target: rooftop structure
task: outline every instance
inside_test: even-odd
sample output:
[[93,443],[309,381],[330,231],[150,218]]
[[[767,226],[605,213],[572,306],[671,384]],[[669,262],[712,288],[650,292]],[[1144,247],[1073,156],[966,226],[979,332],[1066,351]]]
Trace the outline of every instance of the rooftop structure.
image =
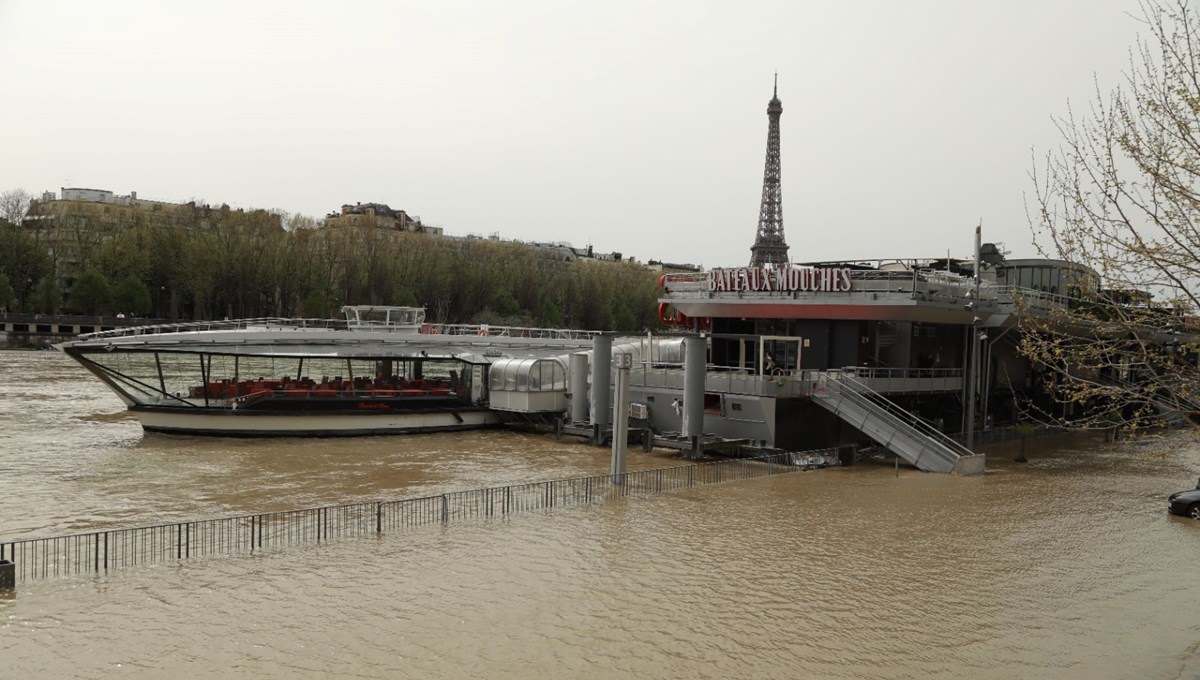
[[398,231],[443,235],[443,228],[425,225],[419,216],[410,216],[405,210],[392,208],[386,203],[360,203],[342,205],[340,213],[330,213],[326,216],[324,224],[330,227],[359,227],[371,221],[377,226]]
[[62,187],[61,192],[61,199],[52,192],[43,192],[40,202],[45,203],[58,200],[67,201],[78,201],[114,205],[144,207],[158,206],[179,206],[184,204],[144,199],[139,199],[136,191],[132,191],[127,195],[118,195],[109,190],[74,187]]

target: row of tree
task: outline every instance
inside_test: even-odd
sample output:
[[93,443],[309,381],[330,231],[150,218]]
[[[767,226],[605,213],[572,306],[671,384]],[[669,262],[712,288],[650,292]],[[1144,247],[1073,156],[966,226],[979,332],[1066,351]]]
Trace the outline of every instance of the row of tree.
[[201,319],[274,316],[331,317],[342,304],[423,305],[431,321],[559,326],[630,331],[656,327],[657,273],[637,263],[562,259],[524,244],[476,239],[456,239],[392,230],[366,217],[352,226],[317,228],[309,217],[192,206],[109,206],[73,201],[55,201],[49,208],[35,204],[19,225],[0,220],[0,307],[29,312],[121,313],[177,319]]

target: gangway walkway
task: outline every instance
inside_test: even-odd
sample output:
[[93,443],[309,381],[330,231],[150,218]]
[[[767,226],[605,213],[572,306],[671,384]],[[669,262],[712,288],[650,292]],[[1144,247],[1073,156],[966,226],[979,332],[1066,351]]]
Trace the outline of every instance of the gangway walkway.
[[839,371],[826,371],[821,375],[813,392],[814,401],[921,470],[946,473],[979,474],[983,472],[983,455],[974,453],[913,414],[903,409],[853,377]]

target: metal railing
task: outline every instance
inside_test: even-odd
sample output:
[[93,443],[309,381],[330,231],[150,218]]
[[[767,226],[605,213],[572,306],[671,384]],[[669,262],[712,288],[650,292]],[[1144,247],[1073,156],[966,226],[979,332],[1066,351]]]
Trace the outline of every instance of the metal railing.
[[[823,375],[844,375],[875,383],[870,389],[880,385],[891,385],[896,388],[886,391],[943,391],[960,389],[964,370],[957,368],[898,368],[852,367],[824,370],[813,369],[777,370],[768,375],[761,375],[739,368],[708,364],[706,368],[706,390],[714,392],[778,398],[811,396]],[[630,373],[635,387],[683,389],[684,377],[683,368],[679,365],[642,362]]]
[[432,324],[428,323],[422,326],[421,333],[466,336],[578,340],[590,340],[593,336],[602,334],[602,331],[505,326],[497,326],[485,324]]
[[964,375],[962,368],[900,368],[878,367],[862,367],[848,366],[838,370],[845,375],[854,377],[861,380],[870,379],[881,379],[948,378],[960,378]]
[[0,541],[0,559],[15,563],[17,581],[86,574],[98,574],[133,566],[173,562],[204,557],[221,557],[337,540],[363,537],[420,526],[452,523],[564,507],[582,506],[620,497],[642,497],[705,485],[784,474],[807,469],[815,454],[833,454],[834,450],[774,454],[759,457],[708,462],[630,472],[620,475],[603,475],[475,489],[410,499],[384,500],[137,527],[102,530],[56,537]]
[[[782,372],[775,375],[760,375],[729,367],[708,365],[705,379],[706,391],[766,397],[794,397],[810,395],[820,371],[803,370]],[[631,371],[631,384],[636,387],[646,388],[683,389],[684,371],[681,367],[644,364]]]
[[166,334],[207,331],[256,330],[307,330],[312,329],[357,330],[411,334],[468,336],[579,340],[586,340],[602,331],[504,326],[493,326],[485,324],[449,324],[425,323],[419,326],[409,325],[373,325],[337,319],[302,319],[271,317],[212,321],[197,321],[125,327],[79,335],[80,340],[89,340],[157,334]]
[[[1006,442],[1020,439],[1024,437],[1029,438],[1041,437],[1068,431],[1064,428],[1050,425],[1025,426],[1015,425],[1006,425],[978,430],[974,431],[975,445]],[[961,443],[966,443],[966,432],[962,431],[947,435]]]
[[157,334],[164,334],[209,331],[249,330],[341,329],[347,329],[346,320],[326,319],[294,319],[275,317],[183,322],[125,327],[79,335],[79,340],[87,340]]

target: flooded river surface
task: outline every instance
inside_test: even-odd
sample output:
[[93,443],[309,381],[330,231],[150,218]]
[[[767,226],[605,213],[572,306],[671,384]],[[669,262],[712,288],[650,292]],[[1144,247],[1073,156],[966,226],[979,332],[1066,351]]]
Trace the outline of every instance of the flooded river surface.
[[[0,673],[3,677],[490,678],[1199,678],[1200,669],[1200,522],[1166,515],[1166,494],[1194,485],[1200,473],[1200,448],[1175,432],[1174,447],[1144,443],[1109,444],[1082,434],[1029,441],[1029,464],[1011,464],[1017,445],[990,446],[987,476],[960,479],[875,463],[696,488],[652,497],[412,530],[381,537],[291,548],[263,555],[134,568],[102,575],[25,582],[14,596],[0,596]],[[500,432],[350,439],[241,440],[147,435],[100,382],[56,352],[1,352],[0,357],[0,540],[355,501],[409,497],[493,485],[604,473],[608,451],[541,436]],[[675,462],[668,453],[630,451],[631,467],[660,467]]]

